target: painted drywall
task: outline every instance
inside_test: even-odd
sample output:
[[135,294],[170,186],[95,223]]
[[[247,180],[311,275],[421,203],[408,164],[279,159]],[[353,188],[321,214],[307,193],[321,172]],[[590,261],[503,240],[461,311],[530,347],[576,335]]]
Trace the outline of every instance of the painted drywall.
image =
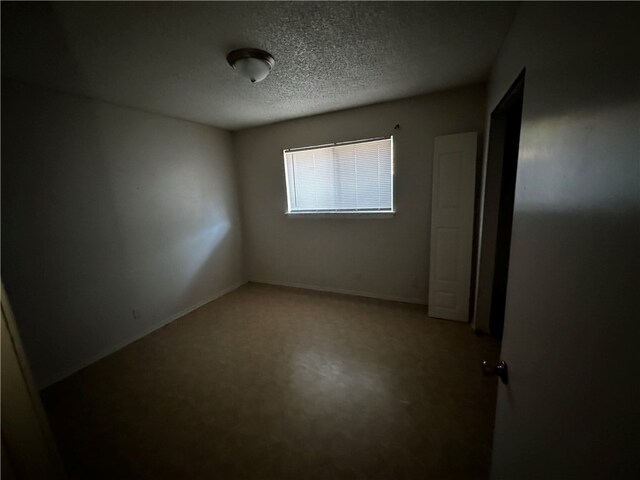
[[[260,282],[298,286],[420,303],[426,303],[428,298],[431,179],[434,137],[441,135],[473,131],[482,133],[485,107],[485,85],[478,85],[419,97],[300,119],[234,133],[235,155],[240,167],[240,184],[243,212],[245,258],[249,279]],[[395,157],[394,198],[396,213],[391,217],[286,216],[287,203],[282,149],[375,137],[394,135]]]
[[49,384],[243,282],[242,249],[236,181],[230,133],[218,129],[34,87],[2,79],[2,275],[14,308],[22,337],[38,386]]
[[640,66],[639,4],[628,4],[523,3],[491,74],[487,116],[525,66],[526,74],[502,358],[509,364],[509,386],[499,386],[493,457],[493,479],[533,478],[562,479],[640,478],[640,422],[640,378],[638,374],[640,326],[637,301],[640,284]]

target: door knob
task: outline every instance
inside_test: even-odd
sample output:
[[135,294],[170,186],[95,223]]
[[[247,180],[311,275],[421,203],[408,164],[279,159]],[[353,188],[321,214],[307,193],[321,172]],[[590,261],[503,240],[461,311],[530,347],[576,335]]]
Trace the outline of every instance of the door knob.
[[508,370],[506,362],[502,361],[497,362],[493,362],[483,361],[482,366],[482,371],[485,376],[498,376],[504,385],[508,383]]

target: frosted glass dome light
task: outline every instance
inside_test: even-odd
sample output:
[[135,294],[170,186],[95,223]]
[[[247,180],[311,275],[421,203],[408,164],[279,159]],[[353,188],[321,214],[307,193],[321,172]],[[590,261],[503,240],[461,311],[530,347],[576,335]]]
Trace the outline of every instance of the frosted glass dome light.
[[234,50],[227,55],[227,62],[244,77],[248,79],[253,83],[260,82],[266,78],[275,64],[274,58],[267,52],[259,49],[246,48],[244,49]]

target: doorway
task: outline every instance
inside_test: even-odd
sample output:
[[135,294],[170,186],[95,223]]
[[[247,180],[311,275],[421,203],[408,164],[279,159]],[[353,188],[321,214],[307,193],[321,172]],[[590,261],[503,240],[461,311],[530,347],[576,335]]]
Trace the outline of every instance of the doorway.
[[476,329],[488,331],[491,336],[501,340],[503,333],[513,214],[524,91],[525,71],[523,70],[491,114],[482,218],[480,258],[478,264],[478,284],[475,317]]

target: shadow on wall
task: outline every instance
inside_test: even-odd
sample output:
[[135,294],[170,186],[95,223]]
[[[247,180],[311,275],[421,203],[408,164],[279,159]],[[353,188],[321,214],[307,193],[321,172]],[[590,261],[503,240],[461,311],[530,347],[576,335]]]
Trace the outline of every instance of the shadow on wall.
[[[3,279],[12,301],[23,340],[37,383],[42,387],[110,352],[189,309],[211,299],[214,294],[242,281],[238,211],[229,134],[209,127],[150,114],[76,96],[30,86],[13,79],[2,78],[2,237]],[[82,85],[85,80],[51,4],[2,4],[3,62],[28,61],[30,48],[35,48],[20,19],[26,17],[42,26],[40,41],[45,39],[61,75],[73,75],[76,83]]]
[[[96,134],[101,130],[94,114],[90,109],[70,109],[65,112],[74,118],[72,126],[57,115],[60,98],[2,79],[2,154],[3,164],[2,187],[2,276],[14,307],[21,335],[38,384],[42,384],[55,370],[68,368],[80,357],[91,356],[102,343],[104,332],[96,325],[116,323],[123,315],[114,299],[122,303],[129,302],[132,285],[125,268],[125,235],[118,215],[115,194],[108,181],[108,165],[104,153],[109,148]],[[91,137],[91,145],[77,141],[68,142],[71,128],[75,137]]]

